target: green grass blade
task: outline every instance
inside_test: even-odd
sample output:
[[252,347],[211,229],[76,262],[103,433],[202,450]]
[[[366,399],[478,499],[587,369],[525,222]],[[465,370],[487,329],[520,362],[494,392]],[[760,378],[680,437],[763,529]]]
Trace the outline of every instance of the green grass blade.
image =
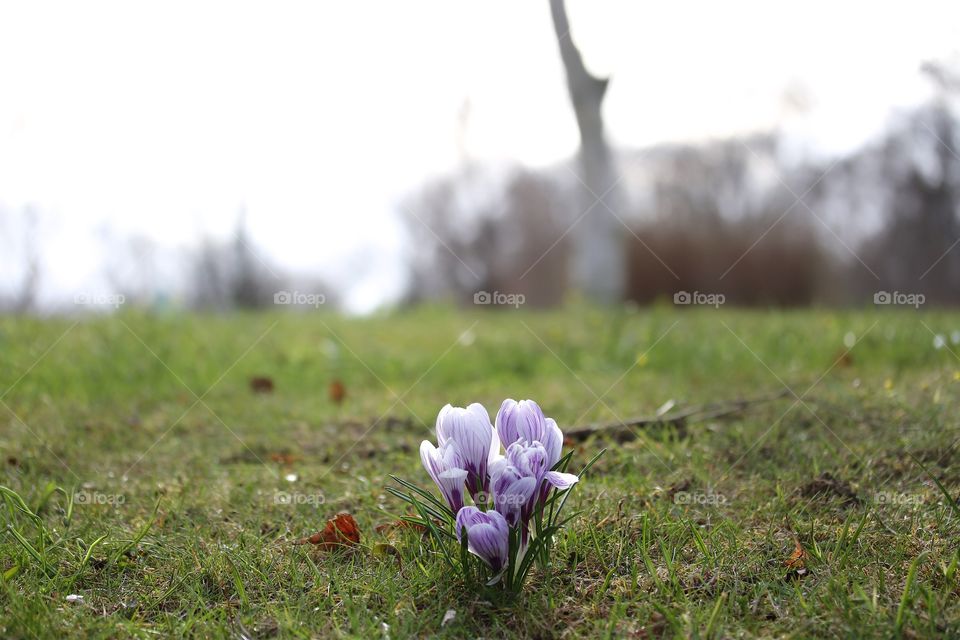
[[919,563],[927,554],[927,552],[923,552],[914,559],[909,568],[903,593],[897,610],[895,622],[895,635],[900,638],[906,617],[907,609],[910,600],[910,593],[917,574]]
[[114,564],[125,554],[131,549],[138,545],[147,534],[154,524],[161,500],[158,499],[150,517],[134,538],[117,550],[109,561],[109,564]]

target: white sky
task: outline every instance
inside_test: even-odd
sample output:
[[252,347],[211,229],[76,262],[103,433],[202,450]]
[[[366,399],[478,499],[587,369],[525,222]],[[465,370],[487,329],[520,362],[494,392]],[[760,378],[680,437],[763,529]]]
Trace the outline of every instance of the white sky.
[[[458,115],[466,99],[471,103],[466,149],[477,160],[545,165],[575,153],[577,138],[546,0],[354,2],[57,2],[0,0],[0,205],[10,211],[33,202],[45,222],[43,293],[47,300],[102,286],[105,246],[98,234],[106,228],[116,237],[141,234],[169,247],[195,244],[202,234],[227,236],[244,205],[251,232],[264,257],[290,269],[319,272],[350,291],[347,302],[361,311],[400,293],[405,232],[395,212],[398,199],[429,177],[458,164]],[[594,72],[614,76],[605,109],[612,143],[633,147],[669,140],[691,140],[783,125],[813,154],[851,149],[879,131],[891,110],[923,100],[928,87],[917,72],[921,60],[957,56],[960,3],[772,2],[615,2],[611,0],[568,0],[573,36]],[[786,90],[806,93],[811,107],[806,114],[791,113],[783,104]]]

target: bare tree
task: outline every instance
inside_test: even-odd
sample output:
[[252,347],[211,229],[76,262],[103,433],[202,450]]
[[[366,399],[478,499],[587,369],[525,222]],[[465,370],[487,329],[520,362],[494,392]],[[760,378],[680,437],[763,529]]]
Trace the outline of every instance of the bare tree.
[[[759,168],[776,162],[777,141],[773,134],[761,134],[688,146],[681,144],[663,145],[646,150],[633,164],[641,167],[650,192],[645,205],[635,209],[634,237],[629,238],[627,298],[642,303],[671,299],[676,292],[708,291],[724,294],[727,303],[746,305],[802,306],[827,300],[832,282],[828,275],[836,260],[823,246],[810,217],[784,214],[796,208],[790,193],[778,182],[766,183]],[[781,167],[777,167],[788,183],[812,185],[824,169],[819,166]]]
[[940,304],[957,304],[960,287],[960,255],[955,246],[960,240],[960,163],[952,150],[960,140],[960,131],[955,118],[943,104],[933,103],[912,113],[903,130],[892,133],[881,149],[872,152],[881,171],[874,179],[886,187],[882,206],[886,225],[877,235],[866,242],[863,252],[864,260],[873,266],[881,283],[860,274],[864,290],[875,290],[880,286],[894,290],[924,293],[928,302]]
[[221,310],[263,308],[273,303],[273,295],[287,283],[277,276],[274,269],[269,266],[256,254],[247,230],[245,213],[241,211],[232,241],[224,242],[205,241],[193,257],[191,280],[192,296],[192,306],[196,308]]
[[469,304],[478,291],[522,293],[529,305],[548,306],[559,303],[567,286],[565,278],[569,250],[555,212],[563,206],[564,194],[552,177],[546,174],[518,169],[502,176],[481,168],[467,168],[457,173],[429,182],[402,203],[414,248],[410,257],[411,279],[406,302],[413,303],[424,300],[448,297]]
[[602,104],[610,79],[594,77],[585,67],[580,52],[572,40],[564,0],[550,0],[552,16],[561,56],[566,72],[568,88],[579,129],[581,141],[579,156],[581,171],[582,217],[574,221],[572,275],[573,284],[591,298],[599,302],[612,303],[622,300],[625,288],[626,258],[622,225],[618,219],[623,199],[612,155],[605,138],[602,114]]

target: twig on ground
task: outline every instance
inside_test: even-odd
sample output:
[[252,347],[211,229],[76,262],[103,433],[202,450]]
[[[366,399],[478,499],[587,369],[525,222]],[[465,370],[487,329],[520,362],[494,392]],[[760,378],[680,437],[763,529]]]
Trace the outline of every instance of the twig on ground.
[[724,403],[713,403],[694,406],[683,410],[656,416],[644,416],[611,423],[593,424],[575,428],[565,432],[565,437],[574,441],[582,441],[594,435],[614,437],[621,441],[634,439],[636,435],[632,429],[654,426],[673,426],[681,428],[690,422],[705,421],[739,413],[751,406],[779,399],[791,394],[785,389],[779,392],[751,398],[743,398]]

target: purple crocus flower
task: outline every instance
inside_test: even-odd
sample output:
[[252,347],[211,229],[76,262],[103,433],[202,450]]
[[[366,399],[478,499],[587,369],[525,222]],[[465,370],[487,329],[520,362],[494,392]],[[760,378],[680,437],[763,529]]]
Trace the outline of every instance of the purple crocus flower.
[[469,491],[475,498],[480,491],[486,492],[489,488],[489,479],[488,470],[489,464],[499,456],[500,442],[498,435],[490,421],[489,414],[481,404],[474,403],[465,408],[455,407],[448,404],[442,408],[437,417],[436,430],[439,447],[451,446],[455,449],[462,463],[462,468],[467,471],[466,483]]
[[493,506],[506,520],[510,526],[516,526],[522,519],[525,511],[537,489],[537,477],[525,475],[504,456],[491,464],[491,487],[493,498]]
[[528,443],[539,442],[547,452],[548,470],[560,460],[563,441],[562,433],[553,419],[545,417],[539,405],[534,400],[521,400],[505,399],[496,417],[496,429],[503,444],[507,447],[519,441],[524,441]]
[[507,522],[501,514],[496,511],[482,512],[477,507],[467,506],[459,510],[456,519],[456,533],[458,540],[462,540],[462,531],[466,529],[468,540],[468,550],[485,561],[495,573],[507,566],[509,551],[509,528]]
[[437,485],[450,508],[453,513],[457,513],[464,505],[464,493],[465,483],[468,473],[463,467],[463,463],[455,447],[448,444],[438,448],[428,441],[422,441],[420,448],[420,455],[423,466]]
[[541,443],[536,441],[531,443],[520,440],[508,446],[506,456],[495,462],[491,467],[491,486],[493,490],[494,507],[513,526],[519,522],[526,525],[536,506],[544,502],[551,488],[567,489],[578,481],[577,475],[551,470],[551,455]]

